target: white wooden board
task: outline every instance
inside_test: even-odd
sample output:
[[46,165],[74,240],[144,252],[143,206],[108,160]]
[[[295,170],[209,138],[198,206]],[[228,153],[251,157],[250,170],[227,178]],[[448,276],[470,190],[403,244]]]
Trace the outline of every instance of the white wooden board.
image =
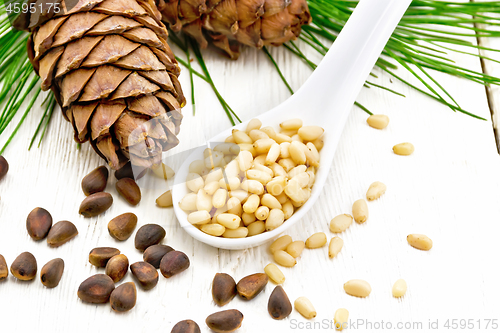
[[[275,285],[269,283],[263,293],[248,303],[237,298],[221,309],[211,300],[211,281],[216,272],[227,272],[237,280],[251,273],[260,272],[272,260],[266,245],[241,251],[218,250],[193,240],[179,227],[172,210],[156,208],[154,201],[163,189],[143,189],[143,200],[133,208],[117,195],[113,176],[106,189],[115,197],[112,207],[100,217],[87,219],[78,215],[78,207],[84,196],[80,188],[81,177],[103,163],[86,143],[79,152],[72,138],[72,130],[59,113],[55,115],[41,149],[26,149],[43,110],[37,107],[5,154],[10,163],[10,173],[0,183],[0,250],[10,265],[19,253],[30,250],[36,257],[40,267],[57,256],[65,259],[66,267],[60,286],[51,290],[44,288],[38,278],[32,282],[18,282],[11,276],[0,284],[0,314],[2,328],[19,331],[58,332],[169,332],[176,322],[189,318],[195,320],[204,332],[210,331],[204,323],[206,316],[218,310],[237,308],[246,316],[239,332],[286,332],[333,331],[330,322],[337,307],[347,307],[352,321],[370,321],[375,327],[360,325],[347,331],[372,332],[384,322],[414,326],[422,324],[422,331],[429,332],[429,321],[438,322],[441,331],[447,319],[472,320],[474,331],[486,331],[487,318],[500,325],[500,270],[495,258],[500,248],[497,237],[500,230],[500,164],[490,120],[482,121],[458,114],[376,71],[380,77],[375,83],[387,85],[405,94],[406,99],[374,88],[362,90],[358,100],[375,112],[389,115],[391,122],[387,129],[380,131],[370,128],[365,121],[367,115],[356,107],[351,112],[322,196],[303,221],[287,231],[296,240],[305,240],[311,233],[322,231],[330,238],[334,236],[328,229],[330,218],[342,213],[350,213],[352,202],[363,197],[370,183],[377,180],[384,182],[389,189],[381,199],[369,203],[370,219],[363,225],[355,224],[340,236],[346,244],[337,259],[329,260],[326,248],[305,251],[294,268],[282,268],[287,280],[283,285],[292,303],[299,296],[307,296],[315,306],[319,316],[308,322],[295,311],[285,320],[274,322],[267,313],[267,300]],[[191,260],[191,267],[183,273],[168,280],[162,277],[155,289],[146,292],[139,289],[136,308],[125,314],[115,314],[108,305],[83,304],[76,295],[79,284],[90,275],[103,272],[88,263],[88,253],[96,246],[114,246],[128,256],[131,263],[142,260],[142,255],[134,248],[133,237],[122,243],[109,237],[106,225],[111,218],[128,211],[138,214],[139,224],[158,223],[167,230],[166,244],[185,252]],[[221,93],[243,120],[272,108],[290,95],[263,53],[246,48],[239,61],[231,62],[210,52],[206,53],[207,64]],[[192,116],[189,104],[184,110],[179,150],[192,148],[230,125],[209,86],[196,78],[196,117]],[[76,224],[80,233],[74,240],[56,249],[30,239],[25,228],[26,215],[38,205],[50,211],[55,221],[66,219]],[[490,119],[484,87],[448,76],[435,74],[466,109]],[[272,49],[274,55],[295,90],[310,74],[309,69],[285,49]],[[352,298],[343,292],[343,283],[354,278],[366,279],[374,290],[367,299]],[[408,233],[425,233],[434,240],[434,247],[429,253],[413,249],[405,242]],[[416,152],[408,158],[392,154],[392,145],[406,141],[413,142]],[[394,299],[391,294],[391,285],[399,278],[407,279],[408,292],[403,299]],[[481,71],[478,59],[454,54],[453,58],[462,65]],[[180,80],[189,97],[189,78],[185,70]],[[320,329],[304,329],[313,322]],[[401,71],[402,76],[415,82],[408,73]],[[124,281],[133,281],[130,272]],[[417,329],[400,329],[411,333]]]

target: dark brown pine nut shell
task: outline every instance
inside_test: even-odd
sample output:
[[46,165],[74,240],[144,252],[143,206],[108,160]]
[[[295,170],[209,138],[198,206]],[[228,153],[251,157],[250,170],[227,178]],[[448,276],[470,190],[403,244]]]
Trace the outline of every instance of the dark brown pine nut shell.
[[76,227],[72,222],[68,221],[60,221],[52,226],[47,236],[47,244],[52,247],[59,247],[73,238],[78,235],[78,231]]
[[191,320],[187,319],[189,320],[184,320],[179,322],[172,328],[171,333],[201,333],[201,331],[198,325],[195,321]]
[[219,306],[222,306],[230,302],[237,294],[236,283],[233,278],[229,275],[225,273],[217,273],[213,279],[212,288],[212,294],[214,302]]
[[135,206],[140,202],[141,198],[141,192],[139,187],[133,178],[122,178],[116,182],[116,188],[118,193],[130,204]]
[[147,247],[143,254],[143,259],[144,261],[149,263],[157,269],[159,269],[161,260],[166,253],[170,252],[175,250],[169,246],[165,245],[157,244]]
[[169,278],[187,269],[190,265],[189,259],[185,253],[178,251],[171,251],[165,255],[162,259],[160,263],[160,271],[164,277]]
[[132,213],[124,213],[112,219],[108,224],[108,231],[112,237],[120,241],[123,241],[127,239],[131,236],[133,232],[136,227],[138,219],[136,215]]
[[105,269],[105,273],[112,278],[112,280],[116,283],[123,279],[127,272],[129,267],[129,262],[127,257],[123,254],[119,254],[114,256],[110,258],[106,265]]
[[31,238],[37,241],[45,238],[48,234],[52,226],[52,222],[53,222],[51,214],[43,208],[37,207],[30,212],[28,216],[26,221],[26,225],[27,231]]
[[115,289],[115,285],[110,277],[104,274],[97,274],[90,277],[81,283],[78,290],[78,297],[83,301],[90,303],[107,303],[113,290]]
[[98,215],[104,212],[109,209],[113,202],[113,199],[110,193],[104,192],[99,192],[90,195],[82,201],[79,209],[79,213],[85,217],[93,217]]
[[62,258],[57,258],[50,261],[43,266],[40,272],[40,277],[42,284],[49,288],[53,288],[57,286],[61,279],[64,269],[64,262]]
[[108,262],[112,257],[120,254],[120,251],[118,249],[111,247],[98,247],[93,249],[92,249],[89,254],[89,262],[93,265],[97,267],[105,267]]
[[122,284],[113,290],[110,296],[110,303],[113,310],[119,312],[125,312],[131,310],[135,306],[137,297],[137,292],[136,287],[134,282],[129,282]]
[[138,229],[135,238],[135,248],[141,251],[144,251],[150,246],[158,244],[165,238],[166,232],[164,228],[157,224],[147,224]]
[[25,281],[29,281],[34,279],[36,275],[37,271],[37,263],[35,257],[29,252],[23,252],[17,257],[11,265],[10,270],[13,276],[20,280]]
[[141,286],[145,290],[149,290],[153,288],[157,285],[159,279],[159,275],[156,269],[150,264],[146,262],[137,262],[131,265],[130,264],[130,269],[133,275],[137,280]]
[[208,327],[216,332],[230,332],[234,331],[240,327],[244,318],[243,314],[239,311],[235,309],[230,309],[232,310],[227,310],[214,313],[210,315],[206,318],[206,323]]
[[107,184],[109,173],[108,169],[104,166],[100,166],[92,171],[83,178],[81,184],[83,191],[86,196],[96,193],[104,191]]

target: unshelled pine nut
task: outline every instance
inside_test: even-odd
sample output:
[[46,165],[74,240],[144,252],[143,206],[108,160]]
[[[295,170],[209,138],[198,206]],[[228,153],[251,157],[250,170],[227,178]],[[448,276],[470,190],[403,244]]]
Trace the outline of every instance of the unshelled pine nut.
[[224,214],[219,214],[217,217],[217,222],[225,227],[229,229],[237,229],[240,225],[241,218],[238,216],[233,214],[223,213]]
[[346,230],[352,224],[353,218],[351,215],[347,214],[342,214],[333,218],[330,222],[330,231],[334,233],[340,233]]
[[348,327],[348,323],[349,313],[347,309],[343,308],[338,308],[335,313],[334,318],[335,329],[339,331],[343,331],[342,330],[347,328]]
[[383,129],[387,127],[389,123],[389,118],[387,115],[379,114],[374,114],[376,115],[372,115],[367,118],[367,122],[370,127],[377,129]]
[[353,205],[352,210],[354,220],[358,223],[365,223],[368,218],[368,207],[366,202],[364,199],[360,199],[356,201],[355,201]]
[[201,231],[213,236],[220,236],[225,232],[226,228],[223,226],[217,223],[212,223],[208,224],[204,224],[200,227]]
[[245,227],[240,227],[236,229],[226,229],[222,236],[226,238],[243,238],[247,236],[248,234],[248,229]]
[[368,201],[372,201],[377,199],[381,197],[380,196],[384,194],[386,190],[386,185],[381,182],[377,181],[372,183],[367,191],[366,196],[366,197]]
[[342,248],[344,243],[342,239],[338,237],[333,237],[330,242],[329,247],[329,256],[330,258],[334,258],[340,252]]
[[322,232],[319,232],[312,235],[306,240],[305,245],[307,248],[312,249],[319,248],[323,246],[327,243],[327,239],[326,234]]
[[366,297],[370,294],[372,289],[368,282],[358,279],[354,279],[349,281],[344,284],[344,289],[346,293],[352,296],[361,297]]
[[433,245],[433,243],[431,239],[425,235],[421,234],[411,234],[407,236],[407,240],[410,245],[415,248],[422,250],[427,251],[431,249]]
[[311,319],[316,317],[317,313],[313,305],[310,301],[310,300],[305,297],[301,297],[297,298],[294,303],[295,308],[303,317],[307,319]]
[[246,128],[246,132],[250,132],[252,130],[257,130],[261,128],[262,124],[262,123],[259,119],[255,118],[252,118],[248,123]]
[[248,231],[248,235],[246,236],[252,236],[260,234],[264,232],[265,230],[265,223],[262,221],[257,221],[250,223],[247,227]]
[[274,260],[280,265],[286,267],[291,267],[295,266],[296,262],[295,258],[294,258],[289,254],[286,252],[282,250],[277,250],[279,251],[274,252]]
[[268,217],[266,220],[266,230],[271,230],[275,229],[283,224],[284,220],[284,214],[282,210],[278,209],[271,209]]
[[414,148],[413,144],[406,142],[405,143],[401,143],[394,146],[393,149],[394,153],[398,155],[402,155],[404,156],[411,155],[414,151],[415,148]]
[[286,252],[290,254],[292,257],[296,258],[300,256],[305,247],[305,243],[302,241],[295,241],[291,243],[286,247]]
[[196,211],[189,214],[187,218],[188,222],[192,224],[205,224],[211,221],[211,217],[209,212],[204,210],[200,211]]
[[270,246],[269,249],[272,254],[273,254],[277,251],[281,250],[285,250],[290,243],[292,243],[292,239],[291,236],[287,235],[284,235],[275,240]]
[[394,284],[392,290],[393,297],[397,297],[396,298],[404,296],[407,290],[407,285],[405,280],[403,279],[398,279]]
[[264,269],[265,272],[270,279],[277,284],[281,284],[285,282],[285,277],[283,273],[281,271],[274,263],[269,263]]
[[310,125],[308,126],[304,126],[300,128],[299,127],[298,134],[303,140],[308,141],[313,141],[317,139],[323,135],[324,131],[324,129],[319,126]]

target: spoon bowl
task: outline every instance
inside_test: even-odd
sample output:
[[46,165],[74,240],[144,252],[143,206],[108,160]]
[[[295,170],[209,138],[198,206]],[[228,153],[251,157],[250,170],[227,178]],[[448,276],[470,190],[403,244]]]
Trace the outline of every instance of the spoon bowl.
[[[217,237],[206,234],[187,221],[187,214],[180,208],[178,203],[189,192],[185,183],[191,161],[203,158],[204,146],[194,150],[183,163],[176,175],[172,192],[174,210],[179,222],[186,232],[196,239],[209,245],[225,249],[243,249],[260,245],[275,238],[300,220],[314,204],[321,192],[329,172],[340,137],[349,112],[366,78],[369,74],[386,43],[400,19],[412,0],[361,0],[334,43],[314,72],[299,90],[286,101],[269,111],[257,116],[264,126],[278,127],[280,122],[295,118],[303,119],[304,125],[317,125],[323,127],[325,131],[323,135],[324,145],[320,153],[320,165],[317,170],[315,183],[311,190],[311,196],[293,215],[277,228],[254,236],[236,239]],[[246,130],[248,120],[222,132],[208,141],[208,147],[212,147],[221,142],[231,135],[233,129]]]

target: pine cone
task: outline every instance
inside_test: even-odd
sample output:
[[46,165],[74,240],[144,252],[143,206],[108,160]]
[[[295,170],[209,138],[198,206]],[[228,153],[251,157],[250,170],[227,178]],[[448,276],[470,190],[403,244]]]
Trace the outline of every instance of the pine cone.
[[225,51],[230,58],[235,59],[239,57],[239,45],[243,44],[253,47],[260,48],[265,45],[273,45],[278,46],[299,36],[302,25],[311,23],[311,17],[306,0],[156,0],[157,6],[163,16],[163,20],[170,24],[170,28],[174,31],[182,30],[196,39],[202,48],[207,47],[208,43],[207,38],[217,47]]
[[[177,136],[182,117],[180,109],[186,103],[178,79],[180,69],[167,42],[167,30],[162,22],[160,13],[152,0],[61,0],[59,13],[53,10],[21,17],[17,25],[32,31],[28,43],[28,52],[34,68],[41,78],[43,90],[52,89],[65,118],[73,124],[76,142],[84,142],[89,140],[97,153],[108,161],[112,169],[118,169],[129,160],[140,167],[149,167],[161,163],[161,153],[177,145],[179,141]],[[36,4],[49,2],[38,0]]]

